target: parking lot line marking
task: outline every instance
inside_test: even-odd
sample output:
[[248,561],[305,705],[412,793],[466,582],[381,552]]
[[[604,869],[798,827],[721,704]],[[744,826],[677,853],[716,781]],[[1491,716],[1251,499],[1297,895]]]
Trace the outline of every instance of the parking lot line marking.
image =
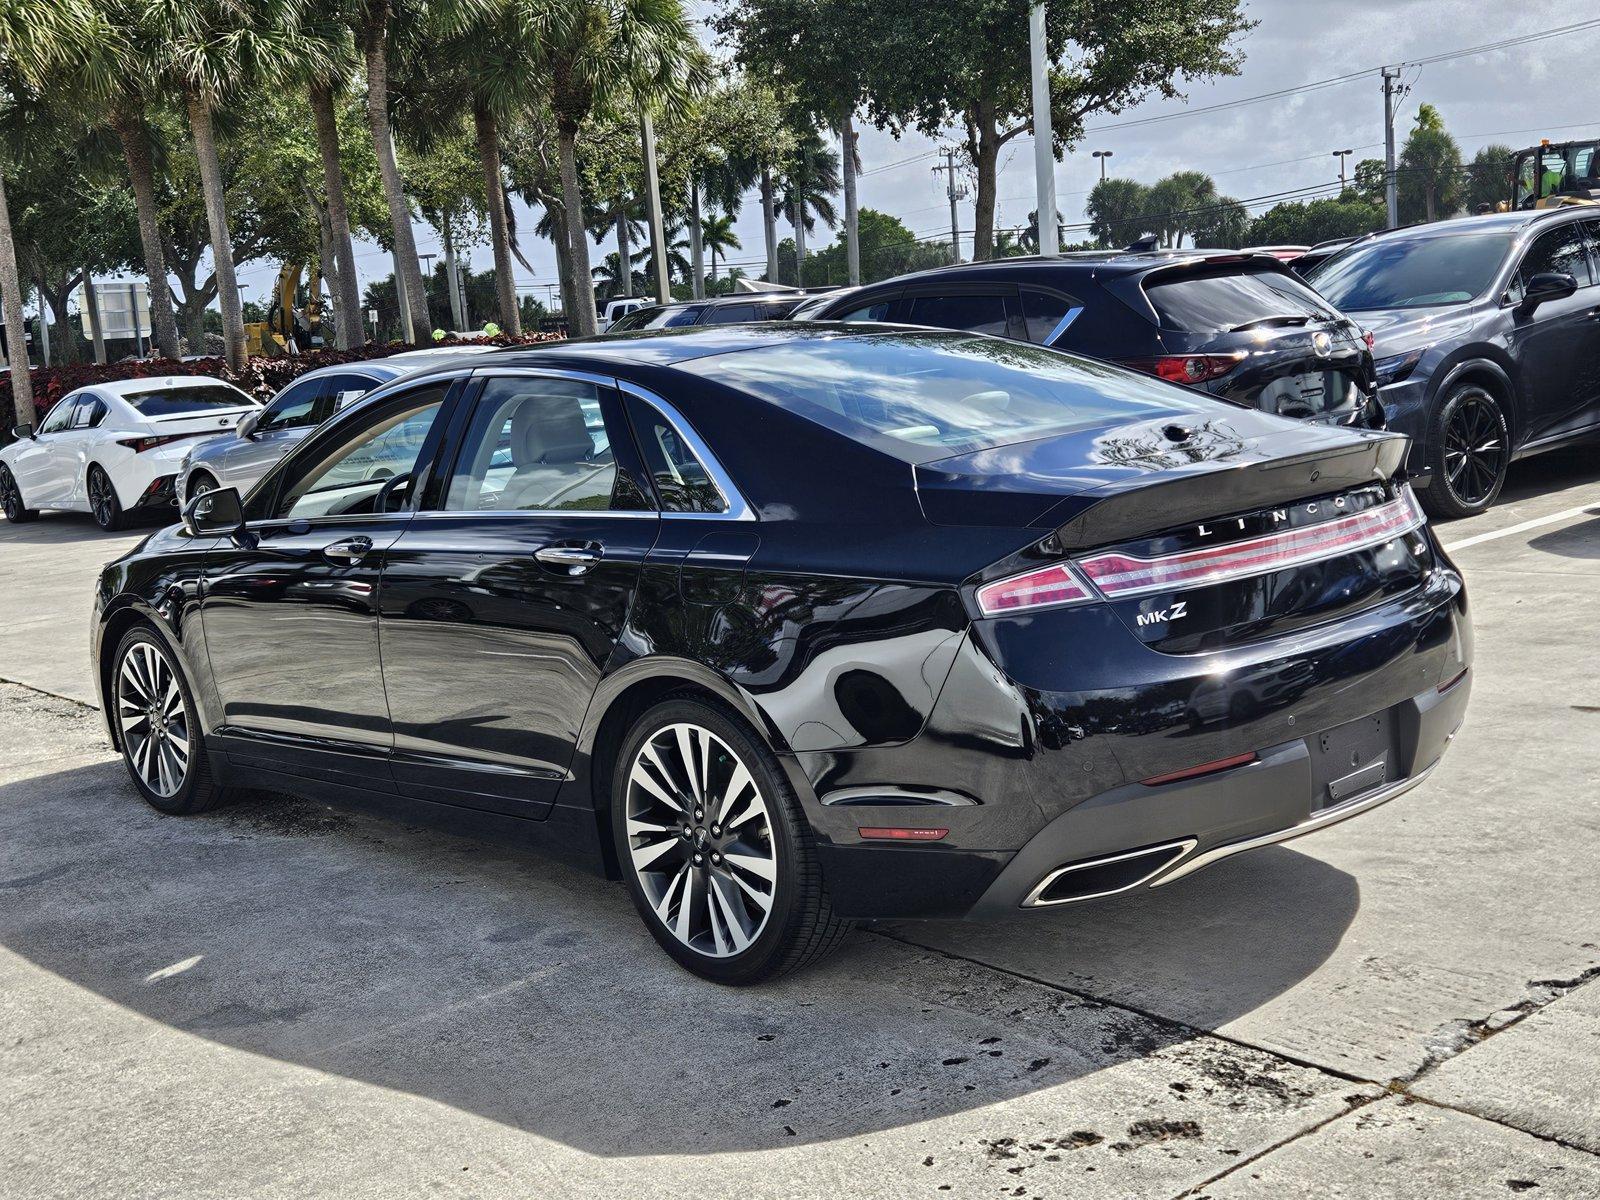
[[1600,506],[1590,505],[1582,505],[1527,521],[1502,529],[1472,536],[1453,543],[1445,543],[1444,550],[1452,553],[1474,545],[1583,515],[1600,515]]

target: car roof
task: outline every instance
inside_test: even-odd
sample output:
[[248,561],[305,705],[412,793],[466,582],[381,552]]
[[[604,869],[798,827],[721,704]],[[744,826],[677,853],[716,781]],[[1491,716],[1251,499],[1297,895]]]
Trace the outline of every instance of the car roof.
[[1594,206],[1575,205],[1552,209],[1480,214],[1456,217],[1430,223],[1420,223],[1389,230],[1378,231],[1368,236],[1372,238],[1421,237],[1439,237],[1498,231],[1517,232],[1539,223],[1556,220],[1565,215],[1574,219],[1596,215]]
[[645,309],[682,309],[690,307],[719,307],[740,304],[755,304],[788,302],[795,303],[828,293],[767,293],[753,292],[749,293],[733,293],[696,300],[675,300],[662,304],[652,301],[646,302]]
[[1270,255],[1248,250],[1211,249],[1156,249],[1135,251],[1121,250],[1070,251],[1056,256],[1019,256],[931,268],[882,281],[863,288],[863,292],[889,285],[909,285],[933,280],[1010,281],[1037,273],[1043,283],[1051,274],[1066,271],[1074,273],[1092,271],[1099,275],[1139,273],[1162,267],[1218,261],[1250,261],[1284,267],[1282,261]]
[[858,336],[869,333],[910,333],[904,326],[857,323],[824,322],[810,323],[767,322],[751,324],[685,326],[635,331],[502,349],[485,367],[517,366],[536,367],[597,367],[612,369],[629,366],[668,366],[708,356],[777,345],[816,344],[843,336]]

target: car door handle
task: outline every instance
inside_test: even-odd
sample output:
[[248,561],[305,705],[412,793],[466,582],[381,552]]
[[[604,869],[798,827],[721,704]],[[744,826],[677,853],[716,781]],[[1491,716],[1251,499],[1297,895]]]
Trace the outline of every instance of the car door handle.
[[535,553],[534,557],[543,564],[568,568],[568,574],[581,574],[600,562],[601,554],[598,550],[581,546],[563,545],[552,545],[539,548]]
[[322,554],[329,560],[346,565],[356,565],[372,550],[373,543],[370,538],[363,536],[356,536],[333,543],[323,548]]

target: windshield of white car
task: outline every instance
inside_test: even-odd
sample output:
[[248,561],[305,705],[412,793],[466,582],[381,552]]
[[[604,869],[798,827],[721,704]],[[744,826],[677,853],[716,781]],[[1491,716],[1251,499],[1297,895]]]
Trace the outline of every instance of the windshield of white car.
[[1311,271],[1306,280],[1341,311],[1351,312],[1458,305],[1468,303],[1485,292],[1492,284],[1506,256],[1513,234],[1507,231],[1466,234],[1432,234],[1424,236],[1380,237],[1332,258]]
[[250,406],[249,398],[237,390],[222,384],[164,388],[141,392],[125,393],[121,398],[143,417],[159,417],[202,412],[219,409],[234,409]]

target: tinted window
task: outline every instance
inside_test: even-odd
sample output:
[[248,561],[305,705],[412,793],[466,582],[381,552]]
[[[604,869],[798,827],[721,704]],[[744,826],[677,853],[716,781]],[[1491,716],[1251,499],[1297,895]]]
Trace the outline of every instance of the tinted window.
[[893,299],[885,298],[853,309],[831,319],[846,322],[879,322],[887,320]]
[[103,401],[91,396],[86,396],[77,403],[72,416],[71,427],[75,429],[87,429],[97,427],[106,415],[107,407]]
[[1018,342],[949,334],[883,333],[796,344],[783,344],[712,356],[680,364],[680,369],[744,390],[854,438],[873,444],[909,461],[924,461],[977,449],[1034,439],[1104,420],[1136,420],[1173,411],[1210,412],[1218,405],[1122,369]]
[[1230,331],[1285,317],[1303,321],[1324,319],[1330,315],[1327,305],[1297,279],[1287,273],[1231,271],[1224,273],[1157,275],[1145,282],[1144,290],[1165,326],[1197,333],[1210,333]]
[[319,378],[295,383],[269,405],[257,427],[260,432],[273,432],[287,429],[313,427],[322,423],[333,411],[332,398],[325,393],[326,380]]
[[702,305],[684,306],[655,306],[642,308],[613,324],[610,328],[612,332],[675,327],[694,325],[706,306]]
[[1572,275],[1580,287],[1588,286],[1592,281],[1587,253],[1579,223],[1570,223],[1538,236],[1525,255],[1519,270],[1519,279],[1524,286],[1535,274],[1551,272]]
[[[312,460],[295,466],[276,513],[280,517],[305,517],[375,513],[379,493],[389,481],[413,472],[446,393],[445,384],[422,390],[391,406],[383,407],[379,415]],[[385,506],[391,510],[400,506],[390,501]]]
[[1005,295],[952,295],[948,296],[917,296],[910,298],[908,323],[1001,336],[1008,335],[1008,315]]
[[627,399],[630,414],[647,469],[651,476],[664,511],[717,513],[726,511],[728,504],[703,464],[676,428],[652,404],[630,395]]
[[336,412],[378,386],[378,381],[362,374],[340,374],[325,378],[323,387],[325,392],[332,400],[332,411]]
[[513,511],[552,510],[599,511],[642,507],[628,489],[618,492],[618,475],[596,387],[583,381],[529,377],[507,377],[490,380],[478,400],[445,501],[446,510]]
[[752,322],[758,320],[756,304],[725,305],[712,307],[707,314],[704,324],[710,325]]
[[51,433],[60,431],[70,427],[72,417],[81,399],[79,400],[68,399],[58,402],[49,412],[39,428],[39,433]]
[[1052,339],[1051,335],[1061,327],[1069,312],[1079,309],[1075,302],[1056,294],[1040,292],[1025,289],[1022,293],[1024,323],[1028,341],[1047,345]]
[[1493,232],[1412,237],[1379,237],[1339,254],[1311,272],[1307,280],[1333,304],[1346,312],[1464,304],[1484,293],[1493,283],[1508,252],[1512,236],[1508,231]]
[[122,398],[143,416],[154,417],[202,412],[216,409],[250,407],[251,401],[242,392],[221,383],[181,387],[165,388],[124,394]]

